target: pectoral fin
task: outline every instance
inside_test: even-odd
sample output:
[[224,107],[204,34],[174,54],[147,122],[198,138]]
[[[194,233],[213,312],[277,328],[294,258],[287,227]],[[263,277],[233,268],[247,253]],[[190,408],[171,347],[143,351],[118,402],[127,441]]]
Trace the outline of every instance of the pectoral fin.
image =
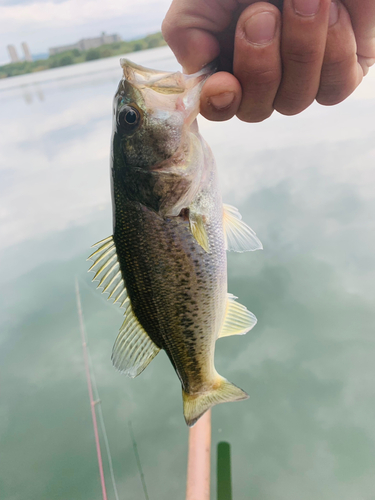
[[257,237],[255,232],[241,220],[242,217],[238,210],[234,206],[223,204],[223,220],[226,249],[230,251],[241,252],[258,250],[259,249],[263,249],[263,245]]
[[209,246],[209,241],[204,221],[204,216],[190,211],[189,218],[190,225],[190,229],[194,237],[200,246],[208,253],[210,253]]
[[244,335],[256,325],[257,319],[254,314],[247,310],[245,306],[235,301],[236,297],[233,295],[228,293],[226,313],[223,325],[218,338],[234,335]]

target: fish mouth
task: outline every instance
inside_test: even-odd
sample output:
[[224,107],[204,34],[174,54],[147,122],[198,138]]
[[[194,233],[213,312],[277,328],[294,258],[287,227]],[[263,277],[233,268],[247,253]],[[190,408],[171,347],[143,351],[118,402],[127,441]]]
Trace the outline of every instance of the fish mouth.
[[151,69],[137,64],[125,58],[120,58],[120,64],[123,69],[124,77],[130,83],[138,87],[146,87],[150,88],[156,92],[163,94],[180,94],[198,85],[203,85],[204,81],[217,70],[217,63],[214,61],[205,66],[199,71],[193,74],[185,74],[179,71],[175,72],[170,72]]
[[137,64],[125,58],[121,58],[120,63],[123,70],[124,79],[140,90],[145,100],[147,106],[151,108],[158,104],[165,109],[173,111],[180,111],[184,113],[185,123],[192,123],[199,112],[199,100],[201,91],[204,84],[208,77],[212,75],[217,69],[217,60],[205,66],[199,71],[193,74],[187,75],[179,71],[175,72],[170,72],[151,69]]

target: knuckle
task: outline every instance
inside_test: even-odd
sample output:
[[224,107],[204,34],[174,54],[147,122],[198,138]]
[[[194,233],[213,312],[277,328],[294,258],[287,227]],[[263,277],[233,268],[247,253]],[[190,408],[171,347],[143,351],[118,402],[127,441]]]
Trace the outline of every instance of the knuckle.
[[164,38],[167,43],[169,43],[168,40],[172,37],[175,30],[173,23],[172,24],[169,20],[168,12],[162,23],[161,27],[161,31]]
[[267,94],[274,91],[278,86],[280,82],[281,76],[281,71],[275,70],[273,67],[272,69],[268,68],[257,67],[251,69],[243,70],[235,74],[241,83],[243,88],[244,92],[251,93],[260,93],[261,91],[262,95]]
[[289,92],[284,92],[284,94],[275,100],[274,107],[279,113],[284,115],[291,116],[298,114],[305,110],[313,101],[314,99],[307,101],[297,94],[287,93]]
[[332,78],[336,77],[337,78],[350,71],[352,67],[356,66],[357,58],[355,53],[350,52],[350,53],[341,54],[339,57],[331,58],[326,58],[323,63],[322,72],[328,76]]
[[299,46],[298,49],[291,47],[284,51],[284,60],[297,64],[305,66],[311,65],[315,65],[316,63],[320,62],[322,58],[322,54],[312,45],[310,46]]
[[334,105],[340,103],[350,95],[354,91],[358,84],[358,80],[357,63],[356,58],[345,56],[341,58],[323,65],[319,90],[316,99],[321,105]]
[[264,68],[259,68],[253,70],[248,76],[254,84],[262,85],[264,87],[273,87],[277,81],[278,82],[280,78],[278,73],[274,69]]
[[328,106],[338,104],[344,100],[354,91],[357,86],[356,82],[352,81],[346,82],[341,81],[336,83],[334,82],[328,82],[322,83],[318,93],[316,99],[319,104],[326,105]]
[[329,86],[326,88],[322,88],[317,96],[316,101],[320,104],[326,106],[332,106],[338,104],[344,100],[349,95],[347,91],[340,90],[340,91]]
[[332,67],[332,71],[336,71],[336,69],[346,66],[347,68],[357,63],[357,56],[356,52],[354,48],[346,47],[340,47],[340,50],[332,51],[334,50],[327,51],[326,57],[324,58],[323,65],[324,68]]
[[258,108],[256,107],[251,109],[245,109],[239,110],[237,114],[237,118],[242,121],[248,123],[258,123],[263,121],[270,117],[274,111],[273,108]]

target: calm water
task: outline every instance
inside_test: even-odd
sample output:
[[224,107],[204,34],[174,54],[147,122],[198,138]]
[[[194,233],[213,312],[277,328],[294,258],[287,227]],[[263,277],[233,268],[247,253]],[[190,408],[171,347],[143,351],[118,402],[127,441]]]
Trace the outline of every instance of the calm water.
[[[201,120],[201,130],[217,157],[224,200],[237,206],[264,243],[264,252],[229,256],[229,288],[259,319],[257,327],[247,335],[217,341],[216,364],[219,372],[251,394],[247,402],[217,406],[213,412],[213,472],[216,444],[223,439],[232,443],[233,500],[375,500],[375,305],[375,75],[374,70],[357,93],[340,106],[329,108],[314,106],[296,118],[276,116],[256,126],[233,121],[217,124]],[[111,130],[111,102],[121,72],[116,58],[0,81],[0,283],[2,292],[0,305],[1,379],[0,408],[1,500],[99,500],[101,496],[74,292],[74,277],[79,279],[86,327],[121,500],[144,499],[127,423],[132,423],[151,500],[184,500],[188,432],[183,420],[180,384],[165,354],[161,353],[137,380],[126,379],[111,367],[110,352],[122,320],[121,313],[93,289],[85,260],[91,244],[112,233],[109,179],[109,149]],[[161,69],[177,68],[168,48],[133,54],[133,61]],[[105,459],[109,498],[114,499]],[[212,499],[217,498],[213,480]]]

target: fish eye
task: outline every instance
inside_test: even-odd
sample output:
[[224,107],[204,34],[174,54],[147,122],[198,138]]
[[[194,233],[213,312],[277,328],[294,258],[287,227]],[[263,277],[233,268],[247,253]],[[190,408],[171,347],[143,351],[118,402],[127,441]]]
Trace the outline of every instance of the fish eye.
[[120,112],[118,116],[118,123],[122,129],[126,132],[133,132],[138,125],[140,121],[140,115],[139,111],[135,108],[131,106],[125,106]]
[[137,121],[138,117],[136,112],[132,109],[125,114],[124,120],[129,124],[133,124]]

